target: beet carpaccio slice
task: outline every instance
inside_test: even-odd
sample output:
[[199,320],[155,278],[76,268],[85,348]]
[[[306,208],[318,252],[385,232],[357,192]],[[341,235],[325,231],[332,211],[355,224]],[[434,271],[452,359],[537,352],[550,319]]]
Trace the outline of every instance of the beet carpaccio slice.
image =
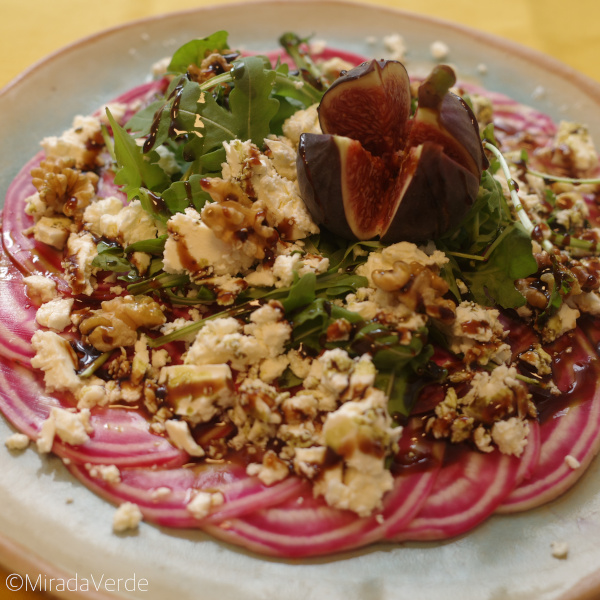
[[[467,532],[494,513],[527,510],[555,498],[575,483],[600,447],[600,367],[596,353],[600,336],[600,328],[595,322],[585,322],[582,329],[557,343],[554,375],[562,394],[554,402],[555,410],[541,405],[539,424],[531,420],[527,446],[521,457],[479,452],[465,444],[447,447],[422,435],[417,419],[406,424],[400,445],[403,450],[391,466],[395,486],[384,497],[382,508],[370,516],[360,518],[354,513],[333,508],[314,496],[310,485],[293,475],[269,487],[247,474],[243,462],[195,464],[185,452],[174,447],[165,436],[153,432],[142,411],[112,407],[91,409],[92,432],[86,442],[75,447],[56,438],[51,451],[63,458],[71,473],[88,488],[113,503],[132,502],[138,505],[147,521],[171,528],[201,528],[215,537],[262,554],[300,558],[329,554],[362,547],[379,541],[444,540]],[[45,393],[42,374],[31,370],[30,360],[33,355],[30,339],[37,328],[34,306],[25,293],[23,278],[38,273],[54,279],[61,290],[68,289],[61,276],[61,255],[25,234],[32,222],[25,212],[25,198],[34,192],[29,172],[44,157],[41,153],[31,159],[9,188],[3,215],[0,290],[0,410],[15,428],[35,440],[53,407],[73,408],[72,397]],[[553,137],[556,128],[547,116],[521,106],[501,94],[488,94],[496,108],[496,119],[504,132],[528,129],[544,143]],[[195,516],[187,506],[201,492],[221,493],[223,502],[204,517]],[[163,81],[138,87],[117,100],[131,104],[165,86]],[[99,181],[98,196],[123,195],[106,172]],[[417,439],[420,460],[405,465],[406,445]],[[114,464],[119,470],[118,480],[105,480],[96,468]],[[322,58],[340,56],[357,65],[363,58],[327,49]],[[101,286],[94,296],[101,300],[109,291]],[[271,58],[282,58],[278,51]],[[470,91],[482,91],[466,85]]]

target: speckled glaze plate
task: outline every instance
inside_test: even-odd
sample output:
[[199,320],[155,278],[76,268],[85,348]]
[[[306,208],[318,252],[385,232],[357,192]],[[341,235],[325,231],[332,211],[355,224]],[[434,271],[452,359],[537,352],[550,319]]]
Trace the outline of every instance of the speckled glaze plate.
[[[96,592],[92,587],[84,598],[115,598],[231,600],[309,599],[346,600],[574,600],[600,598],[600,461],[596,460],[579,483],[560,499],[531,512],[509,516],[495,516],[467,535],[442,543],[411,543],[370,547],[365,550],[315,560],[289,561],[260,557],[216,541],[197,531],[168,530],[142,523],[137,533],[116,536],[111,529],[114,508],[77,483],[55,457],[40,457],[32,447],[19,455],[0,449],[0,560],[10,569],[51,577],[106,578],[129,580],[129,590]],[[4,134],[0,152],[0,187],[2,199],[13,176],[38,149],[39,139],[65,130],[75,114],[86,114],[148,77],[151,65],[189,39],[227,28],[233,46],[253,50],[274,48],[281,32],[292,29],[302,35],[312,34],[333,46],[375,57],[384,56],[383,36],[401,33],[408,49],[406,67],[413,72],[428,67],[430,43],[440,39],[450,47],[449,61],[456,66],[460,78],[477,81],[549,113],[554,119],[571,118],[588,124],[594,137],[600,141],[600,85],[549,58],[504,41],[453,24],[388,9],[329,0],[307,1],[254,2],[202,9],[135,22],[86,39],[41,61],[0,92],[0,127]],[[551,542],[567,542],[570,550],[567,560],[552,558]],[[0,441],[12,433],[10,426],[0,420]],[[144,589],[132,582],[147,579]]]

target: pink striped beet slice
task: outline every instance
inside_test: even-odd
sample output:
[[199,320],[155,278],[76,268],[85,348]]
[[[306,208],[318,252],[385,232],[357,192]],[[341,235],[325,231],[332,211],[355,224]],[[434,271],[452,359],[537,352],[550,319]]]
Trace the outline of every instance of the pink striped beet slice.
[[[202,527],[208,524],[216,524],[260,510],[298,496],[303,485],[298,478],[290,478],[268,487],[255,478],[247,476],[243,465],[208,464],[185,467],[152,469],[147,467],[122,468],[120,472],[121,482],[110,483],[92,475],[94,471],[86,465],[72,463],[68,468],[86,486],[113,503],[132,502],[139,506],[146,520],[160,525],[172,527]],[[198,519],[186,507],[196,492],[221,492],[225,501],[204,518]]]
[[501,454],[497,449],[487,454],[462,446],[447,449],[446,458],[432,490],[420,511],[405,529],[393,537],[394,541],[438,540],[450,538],[469,531],[491,515],[512,491],[520,477],[526,476],[531,467],[535,463],[539,450],[538,437],[535,433],[529,437],[527,446],[521,458]]
[[577,330],[567,341],[562,342],[564,349],[558,356],[561,370],[556,382],[563,392],[562,400],[551,412],[542,410],[540,431],[541,437],[540,457],[529,478],[524,480],[504,502],[498,511],[506,513],[527,510],[545,503],[557,497],[573,485],[582,474],[600,448],[600,391],[599,387],[600,367],[593,348],[581,331]]

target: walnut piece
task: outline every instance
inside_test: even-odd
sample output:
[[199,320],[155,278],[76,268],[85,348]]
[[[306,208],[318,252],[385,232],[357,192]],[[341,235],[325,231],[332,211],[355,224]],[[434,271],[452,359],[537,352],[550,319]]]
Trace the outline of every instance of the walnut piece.
[[442,298],[448,291],[448,285],[432,268],[415,261],[408,263],[401,261],[395,261],[391,270],[373,271],[372,276],[373,281],[377,287],[388,292],[395,292],[397,300],[414,312],[424,313],[443,322],[450,322],[454,320],[456,307],[455,302]]
[[227,243],[231,244],[234,249],[242,252],[247,255],[260,260],[264,259],[268,250],[274,248],[279,238],[277,231],[266,224],[266,213],[264,209],[244,206],[239,202],[232,200],[224,200],[226,201],[207,204],[202,212],[202,220],[213,232],[217,237]]
[[56,213],[62,213],[69,217],[81,217],[85,208],[89,205],[96,192],[97,185],[99,178],[95,173],[91,172],[84,173],[75,167],[75,160],[51,157],[41,161],[39,167],[34,167],[31,171],[33,185],[38,190],[41,200]]
[[224,50],[225,55],[217,52],[209,53],[201,62],[200,67],[195,64],[190,64],[186,70],[191,80],[199,83],[203,83],[218,75],[231,70],[232,66],[228,61],[225,54],[231,57],[236,56],[229,50]]
[[137,329],[142,326],[151,328],[164,324],[166,319],[158,303],[146,296],[135,297],[131,296],[126,296],[115,298],[101,303],[101,309],[92,311],[84,317],[79,325],[79,329],[82,335],[87,336],[88,342],[101,352],[107,352],[119,347],[133,346],[137,340]]

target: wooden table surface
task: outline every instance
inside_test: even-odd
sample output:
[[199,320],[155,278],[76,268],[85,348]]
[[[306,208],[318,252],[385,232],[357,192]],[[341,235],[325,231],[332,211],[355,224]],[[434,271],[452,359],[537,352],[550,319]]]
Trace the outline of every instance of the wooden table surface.
[[[600,82],[600,3],[596,0],[504,0],[492,3],[468,0],[362,0],[366,3],[388,6],[439,17],[495,34],[549,54],[594,79]],[[47,55],[79,39],[107,28],[144,17],[206,5],[217,4],[216,0],[103,0],[97,4],[81,0],[0,0],[0,87],[4,86],[33,64]],[[44,595],[29,591],[10,591],[6,582],[11,572],[0,567],[0,598],[13,600],[38,599]],[[233,4],[238,0],[219,0],[218,5]]]

